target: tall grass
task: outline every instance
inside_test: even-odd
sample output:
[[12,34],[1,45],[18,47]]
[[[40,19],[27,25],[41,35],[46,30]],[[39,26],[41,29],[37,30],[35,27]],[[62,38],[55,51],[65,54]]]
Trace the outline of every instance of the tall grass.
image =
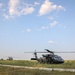
[[69,61],[65,61],[65,63],[61,64],[40,64],[39,62],[35,61],[31,61],[19,60],[15,60],[11,61],[7,60],[0,60],[0,64],[12,65],[23,66],[38,67],[42,67],[55,68],[70,68],[75,69],[75,59],[74,61],[70,60]]

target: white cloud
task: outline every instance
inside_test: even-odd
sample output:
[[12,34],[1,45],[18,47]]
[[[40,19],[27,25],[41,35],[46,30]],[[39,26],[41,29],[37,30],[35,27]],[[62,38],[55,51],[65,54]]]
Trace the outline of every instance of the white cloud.
[[40,11],[39,9],[39,15],[43,15],[48,13],[56,9],[57,7],[58,6],[54,4],[48,0],[44,0],[46,1],[41,5]]
[[32,4],[29,4],[25,3],[20,0],[9,0],[8,7],[9,5],[8,9],[9,7],[7,14],[5,16],[6,19],[15,17],[16,16],[25,15],[33,13],[35,9],[30,5]]
[[67,10],[62,6],[60,5],[56,8],[59,10],[65,10],[63,11]]
[[24,15],[33,13],[35,9],[32,7],[27,7],[23,9],[22,9],[21,13],[24,14]]
[[41,29],[48,29],[48,27],[42,26]]
[[56,42],[52,41],[48,41],[49,44],[54,44]]
[[66,26],[64,26],[60,24],[59,26],[65,29],[66,29]]
[[31,29],[26,29],[27,32],[31,32]]
[[18,9],[20,5],[20,0],[10,0],[9,3],[9,14],[12,15],[19,15],[20,13],[18,10]]
[[52,21],[54,22],[49,25],[52,27],[54,27],[57,23],[57,21]]
[[52,16],[48,16],[48,19],[53,20],[54,18]]
[[29,28],[24,30],[23,29],[22,33],[27,32],[31,32],[31,29]]
[[0,8],[2,8],[3,4],[1,2],[0,4]]
[[34,2],[34,5],[39,5],[41,3],[37,2]]
[[5,19],[9,20],[7,19],[11,19],[10,18],[8,15],[4,14],[2,15],[6,18]]
[[10,20],[11,18],[14,19],[14,16],[12,15],[6,14],[4,13],[3,15],[5,19]]
[[47,30],[49,27],[47,26],[43,26],[39,28],[36,28],[37,31]]
[[64,30],[66,27],[67,26],[64,26]]
[[58,10],[64,10],[65,12],[65,8],[63,6],[59,5],[59,6],[55,4],[54,3],[49,1],[50,0],[45,0],[45,1],[41,6],[39,12],[40,17],[42,15],[43,15],[47,14],[55,10],[57,11]]

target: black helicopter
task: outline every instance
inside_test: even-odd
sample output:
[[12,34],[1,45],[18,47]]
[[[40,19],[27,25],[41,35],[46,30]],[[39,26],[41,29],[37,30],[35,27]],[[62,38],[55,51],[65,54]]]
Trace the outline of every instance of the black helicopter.
[[[46,50],[45,48],[46,52],[35,52],[37,51],[34,52],[35,58],[31,58],[31,60],[36,60],[41,63],[54,64],[54,63],[57,64],[64,63],[64,60],[59,56],[54,54],[54,52],[47,49]],[[37,55],[37,53],[50,53],[48,54],[43,54],[42,57],[38,58]],[[33,53],[31,52],[23,52],[26,53]]]

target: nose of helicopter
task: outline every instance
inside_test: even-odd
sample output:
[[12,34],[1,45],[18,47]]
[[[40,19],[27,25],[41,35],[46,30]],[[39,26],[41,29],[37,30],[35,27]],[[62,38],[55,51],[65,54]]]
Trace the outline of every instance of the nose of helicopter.
[[60,63],[64,63],[64,62],[63,58],[61,61],[57,61]]
[[55,60],[54,64],[55,63],[58,63],[56,64],[61,63],[59,64],[64,63],[64,60]]
[[55,61],[53,62],[58,63],[64,63],[64,60],[60,57],[58,58],[54,58]]

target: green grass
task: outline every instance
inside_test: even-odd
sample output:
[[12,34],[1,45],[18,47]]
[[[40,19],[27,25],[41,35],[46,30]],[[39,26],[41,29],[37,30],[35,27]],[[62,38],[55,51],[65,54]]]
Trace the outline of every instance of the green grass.
[[32,61],[20,60],[15,60],[11,61],[7,60],[0,60],[0,64],[12,65],[23,66],[38,67],[42,67],[53,68],[70,68],[75,69],[75,60],[70,60],[64,62],[66,63],[60,64],[41,64],[36,61]]
[[75,75],[75,72],[65,72],[53,71],[49,71],[37,70],[33,70],[27,69],[17,68],[5,67],[0,66],[0,75]]

